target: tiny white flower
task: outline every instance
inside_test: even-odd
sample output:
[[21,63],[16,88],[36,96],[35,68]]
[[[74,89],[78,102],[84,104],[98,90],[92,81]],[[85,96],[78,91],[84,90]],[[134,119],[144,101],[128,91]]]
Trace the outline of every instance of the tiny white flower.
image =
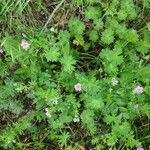
[[0,54],[4,53],[3,52],[3,49],[1,47],[0,49]]
[[45,108],[46,113],[45,111],[46,116],[50,118],[51,116],[50,112],[49,112],[48,108]]
[[51,27],[50,30],[52,32],[57,33],[57,29],[56,29],[53,27]]
[[50,30],[51,32],[55,32],[55,31],[54,27],[51,27]]
[[111,82],[113,86],[116,86],[117,85],[119,81],[115,78],[112,78]]
[[48,112],[49,111],[48,108],[45,108],[45,111]]
[[54,103],[52,104],[57,105],[58,104],[58,100],[56,100],[52,102]]
[[45,112],[46,116],[50,118],[51,116],[50,112],[46,112],[46,114]]
[[73,117],[73,122],[79,122],[80,121],[79,117],[75,117],[74,119]]
[[135,109],[138,109],[139,105],[136,103],[134,106]]

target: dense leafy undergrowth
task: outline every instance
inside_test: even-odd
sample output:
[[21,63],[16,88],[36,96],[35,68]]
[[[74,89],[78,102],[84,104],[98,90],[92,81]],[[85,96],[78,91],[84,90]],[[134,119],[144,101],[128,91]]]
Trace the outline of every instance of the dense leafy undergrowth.
[[20,150],[27,149],[46,149],[53,150],[57,149],[72,150],[122,150],[143,149],[148,150],[150,143],[150,125],[149,121],[150,117],[150,64],[149,66],[150,55],[149,51],[150,47],[150,35],[149,10],[148,1],[119,0],[105,1],[87,0],[84,2],[77,0],[69,3],[69,9],[75,9],[66,22],[64,28],[58,27],[47,28],[47,31],[40,32],[42,28],[36,29],[30,34],[6,34],[1,38],[0,63],[0,149]]

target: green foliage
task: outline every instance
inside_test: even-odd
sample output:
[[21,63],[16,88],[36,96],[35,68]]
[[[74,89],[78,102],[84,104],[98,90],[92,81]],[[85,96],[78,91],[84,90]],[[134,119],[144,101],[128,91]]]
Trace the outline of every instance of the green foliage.
[[54,62],[58,61],[60,55],[59,50],[58,48],[54,46],[55,47],[50,48],[50,50],[47,50],[45,54],[47,61],[51,61]]
[[135,19],[137,15],[137,13],[135,9],[135,6],[133,0],[121,0],[121,8],[119,12],[118,17],[120,20],[131,19]]
[[114,33],[112,29],[106,29],[106,30],[102,32],[102,37],[101,38],[102,42],[104,42],[106,44],[111,44],[114,40],[114,35],[113,37]]
[[85,29],[85,27],[84,23],[77,18],[71,18],[68,23],[69,29],[70,32],[72,36],[77,36],[82,35]]
[[90,32],[89,37],[91,41],[96,42],[97,41],[99,37],[97,31],[94,30]]
[[121,56],[122,50],[120,47],[119,49],[116,45],[116,48],[112,50],[108,49],[103,49],[101,55],[100,53],[100,57],[104,60],[104,63],[103,63],[105,67],[105,71],[108,73],[116,73],[118,70],[117,66],[122,64],[123,60],[123,57]]
[[74,66],[76,62],[71,55],[66,55],[64,56],[63,56],[61,60],[61,65],[62,63],[63,68],[62,68],[64,72],[68,73],[72,73],[73,70],[74,72]]
[[126,38],[128,42],[136,43],[138,40],[138,35],[135,30],[131,30],[130,32],[130,30],[125,34],[125,38]]
[[[38,29],[30,27],[30,22],[25,30],[22,30],[25,25],[18,23],[20,26],[16,32],[2,34],[0,41],[0,145],[0,149],[62,149],[67,150],[90,149],[103,150],[108,149],[112,150],[135,149],[140,146],[145,148],[145,150],[149,150],[149,134],[150,104],[149,100],[150,94],[150,67],[149,62],[150,58],[149,54],[150,46],[150,24],[148,20],[149,9],[147,1],[120,0],[113,0],[109,1],[101,0],[74,0],[65,2],[62,9],[58,10],[60,2],[55,1],[49,6],[47,6],[47,1],[26,2],[22,0],[17,2],[3,1],[0,5],[0,12],[4,17],[8,18],[9,11],[14,14],[13,19],[18,16],[19,22],[25,9],[27,12],[32,4],[39,5],[39,12],[44,9],[46,14],[47,10],[42,7],[44,2],[48,8],[57,5],[53,13],[54,21],[51,20],[52,26],[57,32],[50,31],[49,23],[46,30],[42,30],[43,26],[38,25]],[[41,18],[46,18],[45,13]],[[22,40],[27,41],[22,44]]]
[[101,13],[100,15],[100,11],[99,8],[95,7],[93,7],[89,6],[85,12],[85,16],[87,19],[91,19],[94,20],[100,17]]

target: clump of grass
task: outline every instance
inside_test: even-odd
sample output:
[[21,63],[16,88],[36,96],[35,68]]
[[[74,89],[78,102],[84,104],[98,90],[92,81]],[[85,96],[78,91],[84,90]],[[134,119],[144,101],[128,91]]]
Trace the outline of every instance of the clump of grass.
[[0,4],[0,24],[1,30],[3,33],[7,31],[6,30],[9,32],[14,32],[22,30],[26,30],[27,27],[32,27],[36,28],[38,27],[42,28],[44,26],[45,29],[47,25],[50,21],[50,18],[53,18],[54,14],[59,8],[64,1],[60,2],[55,0],[50,3],[46,1],[40,0],[35,1],[27,0],[13,0],[15,1],[9,0],[2,0],[2,2]]

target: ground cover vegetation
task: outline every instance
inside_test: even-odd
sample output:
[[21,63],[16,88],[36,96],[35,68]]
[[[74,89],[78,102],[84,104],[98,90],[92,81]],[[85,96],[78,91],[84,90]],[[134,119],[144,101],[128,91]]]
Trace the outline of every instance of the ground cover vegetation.
[[106,150],[150,150],[150,50],[150,0],[35,0],[1,0],[0,3],[0,103],[0,149],[17,150],[26,150],[30,149],[35,150]]

